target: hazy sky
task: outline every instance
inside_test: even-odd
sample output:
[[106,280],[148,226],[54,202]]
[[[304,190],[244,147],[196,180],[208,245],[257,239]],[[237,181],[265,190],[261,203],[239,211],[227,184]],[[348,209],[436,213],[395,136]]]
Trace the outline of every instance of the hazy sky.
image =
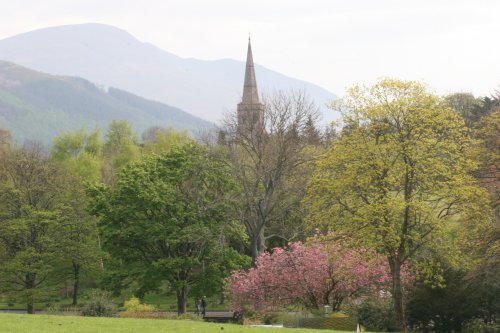
[[245,60],[247,36],[251,33],[255,62],[284,74],[318,84],[342,96],[346,87],[354,83],[369,83],[386,76],[424,81],[435,91],[442,94],[458,91],[469,91],[479,95],[488,95],[500,87],[500,1],[496,0],[393,0],[162,0],[0,0],[0,39],[30,30],[57,25],[96,22],[112,25],[126,30],[142,41],[149,42],[180,56],[207,59],[231,58]]

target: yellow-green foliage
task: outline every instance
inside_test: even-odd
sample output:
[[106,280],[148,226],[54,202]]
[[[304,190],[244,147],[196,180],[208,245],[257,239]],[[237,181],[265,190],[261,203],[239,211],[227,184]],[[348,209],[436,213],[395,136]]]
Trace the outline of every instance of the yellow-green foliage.
[[178,146],[192,141],[191,137],[187,131],[177,131],[170,127],[166,129],[159,129],[154,133],[155,139],[154,141],[144,141],[144,153],[155,153],[159,154],[163,153],[172,149],[172,147]]
[[157,308],[151,305],[141,303],[138,298],[133,297],[124,303],[125,311],[119,315],[123,317],[146,318],[162,318],[161,313],[157,309]]
[[101,166],[101,153],[102,145],[100,141],[100,132],[97,128],[88,134],[83,128],[74,132],[66,132],[54,138],[52,150],[51,154],[54,160],[61,164],[65,170],[78,177],[83,182],[96,182],[100,180]]
[[373,246],[385,254],[393,264],[400,265],[409,259],[416,259],[420,250],[424,247],[450,256],[454,248],[458,253],[464,243],[459,241],[462,232],[474,233],[490,216],[486,193],[471,175],[479,164],[468,156],[475,143],[469,137],[469,131],[460,115],[452,111],[441,98],[427,91],[425,86],[417,82],[385,79],[372,86],[356,86],[350,89],[340,108],[343,112],[345,125],[339,139],[334,142],[328,152],[318,161],[316,170],[310,180],[306,202],[309,212],[308,222],[314,227],[330,229],[364,245]]
[[150,311],[154,311],[158,310],[154,306],[146,304],[141,303],[139,299],[135,297],[133,297],[129,300],[124,302],[124,306],[127,312],[128,311],[135,311],[139,312]]

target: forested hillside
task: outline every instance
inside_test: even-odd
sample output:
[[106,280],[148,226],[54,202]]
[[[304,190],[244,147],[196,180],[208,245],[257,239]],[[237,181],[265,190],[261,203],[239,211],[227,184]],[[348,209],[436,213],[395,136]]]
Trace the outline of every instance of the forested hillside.
[[135,131],[139,133],[152,126],[172,127],[179,130],[187,130],[192,132],[214,126],[210,122],[205,121],[175,107],[145,99],[122,90],[111,88],[107,90],[101,88],[86,80],[75,77],[55,76],[31,70],[9,62],[0,61],[0,126],[11,131],[15,142],[21,143],[27,140],[37,140],[50,145],[54,136],[64,131],[70,131],[83,127],[92,128],[96,126],[104,127],[113,120],[118,119],[126,120],[132,123]]

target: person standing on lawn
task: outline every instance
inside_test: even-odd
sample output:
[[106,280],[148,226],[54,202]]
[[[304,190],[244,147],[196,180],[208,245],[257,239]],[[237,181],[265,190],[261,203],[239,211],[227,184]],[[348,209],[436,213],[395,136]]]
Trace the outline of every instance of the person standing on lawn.
[[202,304],[202,300],[200,297],[198,300],[197,298],[196,305],[196,313],[198,317],[201,313]]

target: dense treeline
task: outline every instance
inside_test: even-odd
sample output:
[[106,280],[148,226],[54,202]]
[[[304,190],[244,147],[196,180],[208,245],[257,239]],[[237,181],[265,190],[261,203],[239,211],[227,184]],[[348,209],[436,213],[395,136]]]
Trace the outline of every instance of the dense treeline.
[[[81,290],[97,288],[118,294],[125,290],[140,298],[166,287],[177,299],[177,313],[186,313],[186,299],[218,294],[224,302],[224,281],[235,271],[248,269],[256,262],[267,271],[251,283],[266,286],[268,295],[292,295],[283,288],[290,284],[295,296],[287,298],[286,306],[330,305],[354,315],[371,330],[424,330],[459,331],[470,325],[493,325],[499,321],[500,232],[498,202],[500,94],[478,98],[462,92],[441,98],[430,93],[420,83],[384,80],[370,87],[354,86],[336,107],[343,112],[342,127],[332,126],[321,132],[317,126],[317,109],[300,93],[279,93],[265,99],[265,126],[259,130],[241,132],[234,117],[229,117],[218,134],[209,133],[194,141],[189,134],[159,127],[150,128],[139,137],[125,121],[113,121],[102,135],[99,130],[69,132],[55,138],[50,151],[32,141],[19,148],[11,144],[8,131],[0,129],[0,297],[25,303],[29,313],[35,312],[35,304],[68,298],[68,303],[79,307]],[[309,291],[299,289],[309,284],[293,281],[316,270],[323,272],[335,292],[323,291],[311,302]],[[368,262],[384,259],[385,270],[352,292],[337,281],[353,281],[349,271],[372,272]],[[266,303],[275,310],[281,303],[262,296],[262,302],[253,294],[252,312],[267,312]],[[318,248],[336,250],[327,255],[321,251],[325,270],[312,264]],[[240,275],[248,279],[256,273],[240,271],[230,279],[234,290]],[[302,251],[285,250],[290,242],[304,242]],[[244,311],[245,295],[238,287],[239,310]],[[290,263],[297,269],[303,264],[301,274],[292,273]],[[294,252],[311,259],[293,259]],[[376,280],[377,293],[367,283]],[[273,258],[271,248],[282,247]],[[355,253],[357,262],[346,263]]]

